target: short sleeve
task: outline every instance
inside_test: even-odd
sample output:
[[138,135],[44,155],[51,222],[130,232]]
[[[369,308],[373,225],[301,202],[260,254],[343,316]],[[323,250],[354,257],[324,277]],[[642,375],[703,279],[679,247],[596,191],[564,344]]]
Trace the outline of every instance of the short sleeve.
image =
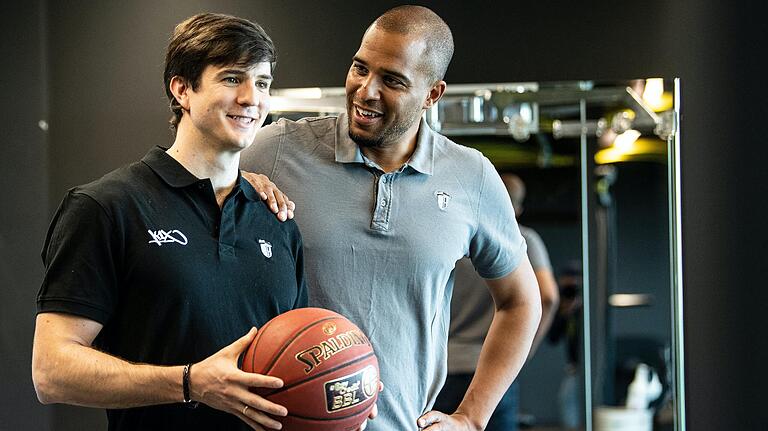
[[45,268],[45,275],[37,297],[37,305],[38,313],[49,312],[61,312],[88,318],[103,324],[108,321],[114,310],[117,296],[118,262],[120,246],[117,241],[112,223],[102,206],[91,197],[74,189],[69,191],[59,207],[50,225],[42,253],[42,257]]
[[496,279],[507,275],[515,270],[526,252],[526,245],[518,227],[511,201],[502,181],[495,169],[488,159],[482,156],[483,173],[480,188],[477,218],[477,229],[470,242],[470,258],[479,275],[487,279]]

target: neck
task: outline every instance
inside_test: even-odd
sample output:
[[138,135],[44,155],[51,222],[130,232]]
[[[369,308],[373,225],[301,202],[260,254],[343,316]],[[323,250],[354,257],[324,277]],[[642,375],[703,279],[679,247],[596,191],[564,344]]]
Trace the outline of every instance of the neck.
[[211,181],[219,206],[222,207],[224,200],[234,187],[238,175],[240,151],[223,151],[214,144],[189,136],[179,129],[173,145],[166,152],[181,164],[186,169],[198,178],[202,179],[207,178]]
[[360,147],[360,150],[364,156],[377,164],[386,172],[391,172],[397,170],[410,159],[416,148],[419,126],[417,121],[416,127],[409,130],[396,142],[376,147]]

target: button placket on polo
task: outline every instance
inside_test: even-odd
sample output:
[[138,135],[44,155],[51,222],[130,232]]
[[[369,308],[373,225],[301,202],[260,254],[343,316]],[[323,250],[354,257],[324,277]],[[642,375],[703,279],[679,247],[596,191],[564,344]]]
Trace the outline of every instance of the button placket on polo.
[[234,195],[227,198],[221,210],[218,231],[218,243],[219,255],[222,257],[235,257],[235,247],[234,247],[236,239],[235,222],[235,203],[238,196]]
[[206,228],[210,231],[210,235],[219,243],[220,239],[220,228],[222,221],[222,212],[215,200],[212,187],[208,180],[200,180],[192,186],[195,188],[190,191],[195,197],[195,202],[198,202],[198,207],[204,216]]
[[385,231],[389,229],[389,223],[390,219],[393,195],[393,189],[392,185],[395,173],[394,171],[390,173],[385,173],[377,177],[377,182],[376,203],[374,210],[371,226],[372,229],[381,231]]

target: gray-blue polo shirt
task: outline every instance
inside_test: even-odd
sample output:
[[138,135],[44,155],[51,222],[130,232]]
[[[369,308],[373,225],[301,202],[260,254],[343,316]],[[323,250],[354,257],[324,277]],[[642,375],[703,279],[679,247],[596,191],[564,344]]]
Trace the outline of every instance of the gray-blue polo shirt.
[[457,260],[468,254],[482,277],[491,279],[505,276],[515,269],[526,251],[507,192],[492,164],[478,151],[458,145],[431,130],[422,119],[415,151],[410,160],[397,171],[385,173],[374,163],[364,158],[357,145],[349,138],[346,116],[311,118],[296,121],[281,120],[260,130],[253,145],[242,153],[241,168],[266,174],[297,204],[296,219],[304,238],[305,267],[310,305],[334,310],[346,316],[364,330],[372,342],[380,363],[381,379],[386,385],[379,402],[379,417],[369,423],[369,430],[395,430],[416,429],[416,419],[431,407],[444,381],[446,372],[446,351],[454,268]]

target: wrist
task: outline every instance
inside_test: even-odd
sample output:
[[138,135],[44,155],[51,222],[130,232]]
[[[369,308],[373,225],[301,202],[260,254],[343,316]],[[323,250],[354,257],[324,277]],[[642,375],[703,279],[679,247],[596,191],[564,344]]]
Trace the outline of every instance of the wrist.
[[193,363],[189,363],[183,367],[182,376],[182,402],[186,405],[191,408],[196,408],[198,404],[198,401],[193,401],[192,397],[191,388],[191,375]]
[[482,422],[481,418],[474,417],[468,413],[464,411],[463,412],[460,406],[453,414],[454,418],[461,420],[464,424],[466,430],[479,431],[484,430],[487,425],[487,420]]

